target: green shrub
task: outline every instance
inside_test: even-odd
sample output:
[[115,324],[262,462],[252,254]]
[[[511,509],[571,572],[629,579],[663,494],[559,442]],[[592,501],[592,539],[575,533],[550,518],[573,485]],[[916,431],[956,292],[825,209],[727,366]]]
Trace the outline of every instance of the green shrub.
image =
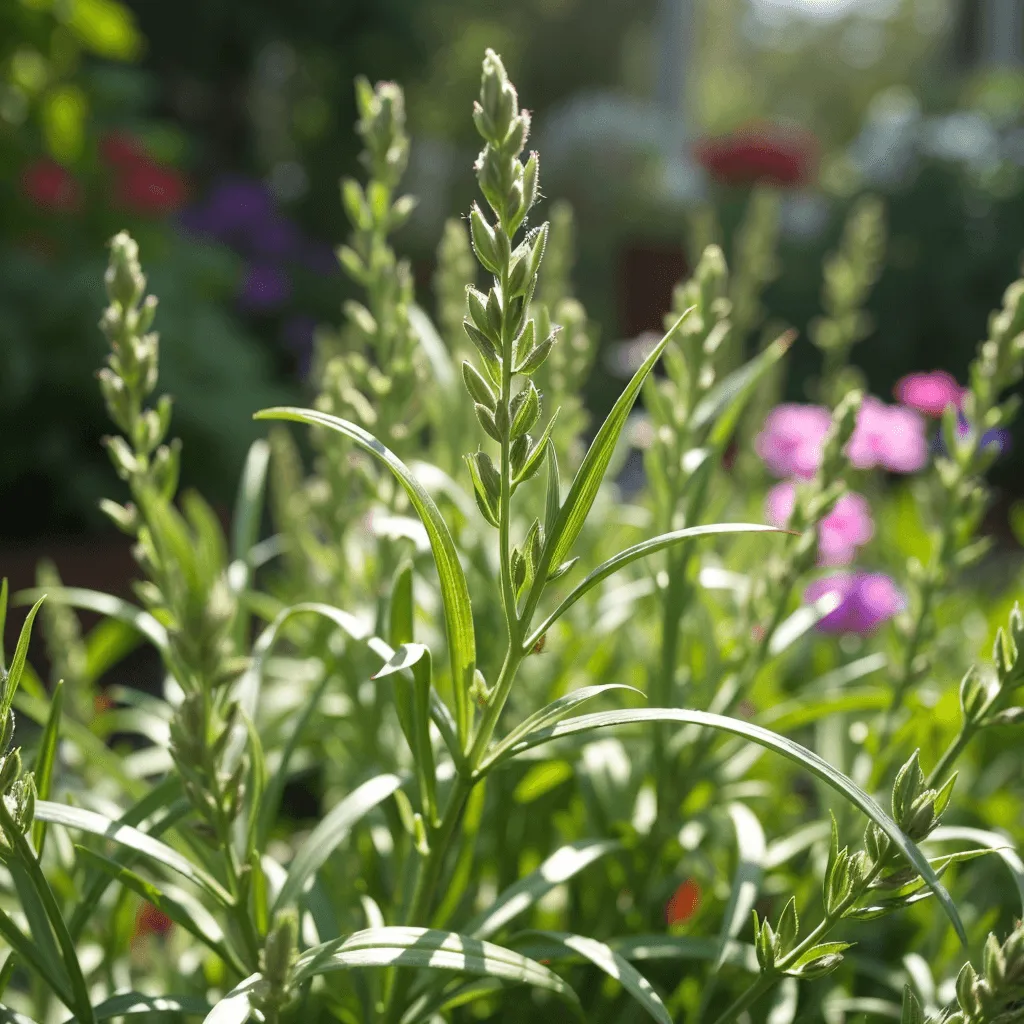
[[[819,406],[776,405],[791,334],[744,358],[744,342],[771,268],[770,217],[744,247],[761,268],[735,277],[714,245],[677,292],[667,334],[648,351],[592,440],[577,396],[593,354],[584,311],[571,294],[569,214],[536,225],[540,158],[524,154],[530,124],[498,57],[488,50],[473,120],[483,142],[476,169],[483,201],[445,231],[438,282],[438,329],[414,302],[408,268],[388,241],[413,204],[398,192],[408,147],[400,89],[356,83],[368,180],[341,185],[353,235],[338,257],[365,297],[347,304],[342,329],[320,334],[315,408],[267,408],[256,419],[310,425],[316,458],[309,474],[281,423],[249,450],[230,537],[198,494],[177,495],[182,446],[173,438],[170,401],[158,392],[157,311],[130,236],[112,239],[103,327],[110,349],[99,383],[116,432],[106,447],[131,501],[102,508],[136,544],[138,605],[56,584],[48,570],[45,632],[74,695],[47,691],[25,660],[38,594],[2,683],[0,799],[4,1019],[18,1021],[129,1019],[286,1022],[586,1019],[732,1022],[895,1018],[999,1022],[1022,1019],[1024,866],[1018,857],[1024,622],[1012,599],[1021,571],[978,534],[990,494],[984,480],[1017,404],[1005,397],[1024,372],[1024,281],[1010,286],[960,393],[947,380],[910,380],[900,407],[861,394],[851,362],[881,247],[878,213],[864,206],[826,272],[826,309],[813,340],[828,353]],[[162,697],[97,689],[104,670],[141,638],[158,650],[167,676]],[[635,444],[643,449],[644,487],[628,500],[613,482]],[[25,758],[13,746],[14,712],[42,727]],[[313,822],[284,813],[298,782],[319,807]],[[105,623],[83,638],[64,605],[102,612]],[[275,532],[262,535],[265,495]],[[765,468],[782,479],[766,493]]]

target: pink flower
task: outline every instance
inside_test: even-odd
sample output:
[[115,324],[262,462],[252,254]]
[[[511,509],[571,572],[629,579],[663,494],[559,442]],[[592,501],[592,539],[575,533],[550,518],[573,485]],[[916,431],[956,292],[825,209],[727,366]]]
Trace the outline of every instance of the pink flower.
[[823,443],[831,422],[831,416],[826,407],[789,403],[777,406],[769,413],[762,430],[755,441],[755,449],[770,471],[780,477],[794,477],[809,479],[814,476],[821,462]]
[[923,418],[910,408],[888,405],[869,395],[863,401],[854,432],[846,451],[852,465],[860,469],[870,469],[879,466],[892,472],[907,473],[921,469],[927,460],[928,449]]
[[880,573],[858,572],[840,572],[816,581],[805,592],[804,601],[812,603],[829,594],[836,594],[840,600],[839,606],[819,621],[816,628],[822,632],[870,634],[881,624],[894,616],[905,607],[905,598],[890,577]]
[[[867,543],[873,535],[873,522],[867,500],[859,493],[849,492],[840,498],[831,511],[818,525],[818,566],[836,566],[849,564],[854,558],[859,547]],[[791,518],[795,503],[795,485],[790,482],[783,482],[772,488],[767,495],[765,511],[766,520],[772,525],[784,528]]]
[[900,379],[894,389],[894,395],[900,403],[935,419],[941,417],[945,409],[951,405],[960,410],[966,389],[960,386],[954,377],[946,371],[936,370],[935,371],[910,374]]

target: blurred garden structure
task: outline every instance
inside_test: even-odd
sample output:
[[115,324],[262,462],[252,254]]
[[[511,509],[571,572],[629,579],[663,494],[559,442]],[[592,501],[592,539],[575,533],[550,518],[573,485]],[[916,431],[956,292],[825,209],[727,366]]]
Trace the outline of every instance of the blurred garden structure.
[[[1003,283],[1017,271],[1024,214],[1023,0],[530,0],[512,6],[493,0],[354,0],[343,5],[283,8],[274,1],[187,0],[171,5],[112,0],[9,0],[0,13],[0,428],[11,437],[29,414],[39,428],[0,467],[0,489],[19,495],[0,515],[0,543],[16,546],[49,534],[84,536],[103,527],[96,511],[105,465],[97,443],[105,430],[97,396],[81,383],[103,357],[94,317],[99,246],[118,229],[130,228],[146,246],[165,321],[164,369],[184,443],[204,453],[185,472],[223,505],[253,429],[247,417],[257,406],[306,394],[317,325],[331,325],[351,290],[332,253],[346,230],[336,179],[355,170],[353,75],[404,82],[412,140],[408,181],[419,200],[397,242],[411,260],[418,304],[432,309],[431,277],[445,220],[469,201],[477,144],[459,115],[476,90],[476,55],[485,44],[498,46],[531,100],[533,143],[544,153],[546,196],[573,206],[576,241],[575,288],[604,351],[584,387],[593,409],[605,409],[619,386],[607,369],[615,341],[659,329],[674,288],[709,239],[766,286],[750,316],[745,344],[755,349],[763,331],[790,325],[806,336],[820,309],[820,259],[837,244],[847,214],[862,193],[876,194],[887,208],[891,244],[868,307],[875,327],[857,351],[868,383],[884,394],[905,374],[931,364],[961,377]],[[797,343],[789,397],[800,400],[817,371],[812,347]],[[779,250],[773,265],[744,248],[777,235]],[[1011,486],[1022,446],[1018,436],[999,479]]]

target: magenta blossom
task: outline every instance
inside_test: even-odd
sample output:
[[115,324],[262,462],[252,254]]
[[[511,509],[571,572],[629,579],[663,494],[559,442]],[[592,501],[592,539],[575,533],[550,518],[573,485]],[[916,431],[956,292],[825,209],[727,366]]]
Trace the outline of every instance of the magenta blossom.
[[898,381],[894,389],[894,395],[901,404],[933,418],[941,417],[945,409],[951,405],[960,410],[966,389],[961,386],[952,375],[945,371],[934,371],[909,374]]
[[788,403],[777,406],[769,413],[762,430],[755,441],[755,449],[770,471],[780,477],[812,478],[820,465],[824,440],[831,422],[830,411],[820,406]]
[[846,451],[852,465],[860,469],[882,468],[897,473],[909,473],[921,469],[927,460],[928,448],[923,419],[915,410],[899,406],[889,406],[870,395],[863,400],[854,432]]
[[[849,491],[838,500],[832,510],[818,525],[818,566],[844,566],[853,561],[858,548],[868,542],[873,536],[873,523],[868,502],[862,495]],[[770,525],[785,527],[791,518],[795,503],[795,485],[789,481],[778,484],[769,491],[766,501],[765,516]]]
[[892,580],[883,573],[857,572],[840,572],[816,581],[805,592],[804,601],[812,603],[830,594],[836,594],[840,600],[839,605],[817,623],[817,629],[824,632],[870,634],[882,623],[893,617],[905,607],[905,598]]

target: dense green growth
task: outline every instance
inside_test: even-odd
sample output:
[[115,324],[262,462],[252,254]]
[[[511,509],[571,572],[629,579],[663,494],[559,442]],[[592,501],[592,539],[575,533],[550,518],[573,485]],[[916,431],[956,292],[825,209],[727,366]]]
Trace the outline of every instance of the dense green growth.
[[[758,347],[761,291],[775,275],[776,206],[759,195],[733,269],[713,243],[677,292],[664,337],[637,357],[631,378],[602,424],[589,424],[578,395],[594,355],[585,310],[572,294],[572,212],[558,205],[542,223],[540,156],[526,149],[531,124],[497,54],[488,50],[472,120],[483,144],[475,168],[482,198],[441,239],[435,320],[415,303],[409,268],[390,240],[414,205],[399,189],[409,149],[401,89],[356,83],[367,179],[340,186],[352,232],[338,259],[363,296],[345,304],[343,326],[319,334],[314,408],[269,408],[256,417],[275,424],[249,451],[229,538],[201,496],[178,492],[179,463],[189,452],[173,439],[171,400],[158,392],[158,312],[130,236],[112,239],[103,327],[110,353],[98,380],[115,430],[106,447],[130,500],[102,507],[135,544],[138,604],[63,586],[46,566],[41,620],[60,683],[50,691],[25,660],[40,593],[15,596],[33,605],[0,689],[0,935],[9,947],[0,974],[3,1021],[206,1020],[208,1024],[576,1019],[708,1022],[887,1019],[1005,1023],[1024,1019],[1024,953],[1020,786],[1024,621],[1012,598],[1021,570],[996,572],[980,527],[990,496],[984,480],[1017,405],[1007,394],[1024,374],[1024,281],[1010,286],[962,390],[924,375],[907,382],[898,407],[863,394],[852,358],[868,328],[863,309],[884,254],[884,219],[877,203],[862,201],[824,272],[824,311],[811,339],[827,354],[815,405],[777,404],[791,332]],[[166,676],[161,697],[97,687],[106,669],[142,641],[158,651]],[[309,473],[283,420],[312,427],[315,458]],[[643,487],[628,494],[615,483],[636,448],[643,449]],[[14,718],[40,726],[24,754],[13,748]],[[100,612],[105,621],[84,638],[69,606]],[[317,802],[313,821],[287,813],[298,792]]]

